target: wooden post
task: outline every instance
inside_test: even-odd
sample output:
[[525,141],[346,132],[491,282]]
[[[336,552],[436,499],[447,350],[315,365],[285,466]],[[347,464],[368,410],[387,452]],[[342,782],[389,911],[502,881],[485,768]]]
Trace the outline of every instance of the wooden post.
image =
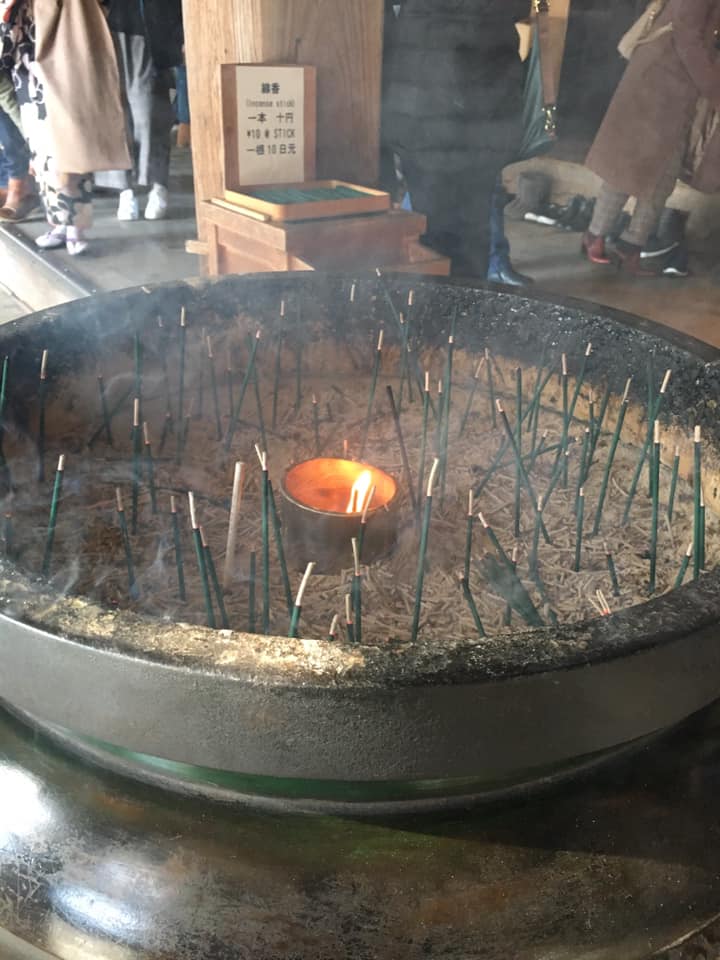
[[383,25],[383,0],[183,0],[186,57],[192,130],[192,147],[199,244],[194,244],[193,252],[207,252],[208,229],[200,202],[223,195],[223,148],[219,66],[223,63],[299,62],[317,66],[318,119],[317,138],[317,177],[345,179],[372,186],[378,179]]

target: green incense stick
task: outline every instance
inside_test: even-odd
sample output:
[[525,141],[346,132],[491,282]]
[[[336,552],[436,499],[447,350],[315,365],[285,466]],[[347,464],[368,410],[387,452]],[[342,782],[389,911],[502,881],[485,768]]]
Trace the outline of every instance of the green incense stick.
[[135,396],[133,405],[132,438],[132,488],[131,511],[131,531],[134,536],[137,532],[139,490],[141,475],[141,446],[140,399]]
[[[526,490],[530,498],[534,511],[537,511],[537,505],[538,499],[535,493],[519,452],[512,429],[510,425],[501,400],[497,400],[496,403],[497,410],[500,415],[502,423],[504,429],[514,455],[522,483]],[[547,543],[552,543],[543,520],[540,518],[541,530],[543,537]]]
[[452,405],[452,382],[456,325],[457,321],[458,311],[457,305],[453,311],[447,351],[443,393],[444,399],[442,418],[441,445],[439,453],[441,459],[440,478],[440,501],[442,506],[445,496],[448,459],[447,455],[448,447],[451,409]]
[[691,541],[683,557],[674,585],[674,589],[677,589],[681,586],[683,582],[690,564],[690,561],[694,551],[694,546]]
[[602,517],[602,513],[607,493],[609,479],[628,407],[628,397],[632,378],[628,378],[625,388],[605,468],[592,530],[593,537],[599,533]]
[[592,345],[589,341],[581,362],[581,366],[577,377],[575,387],[568,411],[568,428],[574,417],[576,408],[580,393],[584,382],[586,370],[587,362],[592,352]]
[[516,389],[516,417],[515,421],[516,429],[516,445],[521,459],[516,462],[515,481],[514,518],[514,534],[516,539],[520,537],[521,500],[522,482],[521,474],[522,458],[522,367],[517,367],[515,371]]
[[603,400],[593,426],[590,451],[588,463],[588,471],[593,464],[596,450],[601,434],[609,403],[612,393],[612,385],[609,384],[604,395]]
[[579,491],[585,484],[587,472],[591,430],[586,426],[584,433],[576,490],[575,499],[575,505],[574,512],[577,514],[579,499]]
[[[132,394],[133,390],[132,385],[123,391],[121,395],[116,401],[109,412],[109,419],[112,423],[112,420],[123,406],[125,402]],[[105,423],[103,422],[93,433],[88,441],[88,447],[92,447],[96,443],[99,438],[105,431]]]
[[[262,447],[264,450],[268,447],[263,408],[259,385],[258,362],[257,357],[253,365],[252,377],[253,389],[255,397]],[[253,338],[248,334],[247,339],[248,347],[251,353],[253,348]]]
[[255,634],[256,628],[256,550],[251,550],[249,557],[248,597],[248,631]]
[[474,514],[473,503],[474,498],[472,488],[468,493],[468,507],[466,527],[466,535],[463,579],[469,582],[471,557],[473,536]]
[[562,484],[564,489],[567,489],[568,481],[567,460],[563,460],[562,455],[565,451],[567,447],[570,420],[569,415],[569,389],[567,360],[567,356],[564,352],[561,356],[561,379],[562,401],[562,412],[563,422],[560,451],[558,458],[562,465]]
[[574,562],[573,568],[574,572],[579,572],[581,564],[581,557],[584,513],[585,501],[584,492],[584,488],[581,487],[579,493],[579,499],[576,517],[576,540]]
[[293,604],[290,582],[284,549],[282,533],[282,527],[275,500],[273,486],[268,474],[267,488],[268,496],[268,504],[270,515],[283,584],[288,612],[291,613]]
[[315,566],[315,562],[310,562],[307,566],[299,587],[292,610],[288,635],[291,638],[296,638],[301,613],[304,594],[309,580]]
[[680,455],[679,447],[676,444],[673,462],[667,510],[667,515],[668,521],[672,521],[677,486],[679,473]]
[[155,480],[154,461],[152,451],[152,447],[147,422],[143,422],[144,449],[147,479],[150,494],[152,515],[158,514],[157,496]]
[[269,477],[267,463],[267,452],[259,451],[256,446],[262,472],[261,519],[262,580],[262,594],[263,598],[262,611],[262,631],[266,636],[269,632],[270,620],[270,603],[269,580],[270,574],[269,543]]
[[361,561],[363,548],[367,525],[369,510],[376,493],[376,485],[372,485],[365,501],[362,513],[358,538],[358,556]]
[[362,643],[362,580],[361,575],[359,546],[357,538],[352,538],[351,543],[352,547],[354,571],[353,575],[351,591],[355,629],[355,639],[357,643]]
[[132,599],[138,600],[140,593],[136,580],[129,533],[123,505],[122,493],[119,487],[116,490],[116,503],[118,519],[126,562],[129,593]]
[[[503,619],[504,626],[510,626],[512,622],[512,605],[510,601],[507,601]],[[510,560],[514,574],[517,574],[517,567],[518,549],[516,545],[513,548]]]
[[205,535],[202,525],[199,529],[205,564],[213,590],[220,615],[222,629],[230,629],[230,626],[224,601],[223,592],[218,577],[211,551]]
[[422,429],[418,473],[417,504],[421,502],[424,485],[425,466],[427,450],[427,440],[429,413],[430,390],[429,379],[429,372],[425,371],[424,379]]
[[60,496],[61,496],[65,461],[65,455],[61,454],[58,461],[51,501],[49,521],[47,530],[45,548],[42,569],[42,575],[46,578],[49,574],[55,533]]
[[359,458],[363,459],[366,446],[369,429],[371,421],[378,377],[381,365],[382,353],[384,337],[384,330],[381,329],[378,336],[377,344],[374,361],[368,404],[360,448]]
[[217,627],[213,607],[207,565],[199,525],[197,520],[194,494],[189,492],[188,497],[191,526],[197,561],[200,576],[208,626],[213,629]]
[[165,414],[158,450],[161,455],[163,451],[172,426],[172,415],[168,409]]
[[419,628],[422,603],[422,599],[429,532],[432,510],[433,488],[440,463],[439,458],[435,457],[428,478],[424,509],[416,579],[415,601],[411,633],[412,642],[416,642]]
[[700,571],[702,572],[705,568],[705,548],[706,518],[706,509],[704,499],[704,493],[701,488],[700,507],[700,539],[701,543],[700,554]]
[[477,365],[473,377],[471,387],[466,406],[460,425],[458,437],[462,437],[466,428],[478,386],[480,374],[485,360],[483,356]]
[[[107,445],[112,446],[113,442],[110,417],[108,408],[106,390],[102,373],[98,372],[97,377],[100,399],[102,416],[104,428],[106,435]],[[3,369],[3,382],[5,377],[5,369]]]
[[186,309],[183,305],[181,309],[179,338],[180,342],[179,351],[179,375],[178,398],[178,412],[177,421],[178,427],[177,438],[176,461],[178,465],[181,463],[184,444],[183,418],[185,413],[184,406],[186,346]]
[[216,436],[218,441],[222,439],[222,428],[220,410],[220,406],[212,345],[211,337],[208,335],[206,339],[208,364],[210,376],[211,389],[216,427]]
[[404,439],[398,411],[395,402],[392,386],[389,383],[386,388],[400,449],[410,500],[412,510],[414,515],[417,513],[418,505],[416,499],[412,475]]
[[487,635],[477,609],[477,607],[467,579],[461,576],[460,581],[461,587],[467,604],[473,618],[474,623],[480,637],[484,639]]
[[693,486],[694,510],[693,537],[694,542],[693,565],[693,579],[697,579],[701,570],[701,510],[702,468],[702,451],[701,428],[697,424],[694,429],[694,463]]
[[651,446],[652,441],[653,421],[658,420],[672,371],[667,369],[657,397],[655,401],[653,410],[648,410],[648,424],[646,436],[631,483],[626,502],[622,523],[627,524],[641,474]]
[[139,332],[136,331],[134,335],[134,397],[138,398],[142,416],[142,379],[143,357],[142,345]]
[[611,581],[613,595],[619,597],[621,593],[616,568],[613,556],[606,542],[604,547],[606,558],[606,562]]
[[42,353],[40,370],[39,389],[39,413],[37,446],[38,458],[38,482],[44,482],[45,478],[45,427],[46,407],[47,385],[47,371],[48,351],[46,348]]
[[542,518],[543,502],[541,497],[538,497],[533,533],[532,546],[529,561],[530,576],[535,577],[539,571],[538,556],[539,558],[540,526],[540,522]]
[[259,329],[255,335],[252,345],[248,364],[243,378],[237,403],[232,413],[225,442],[225,447],[227,453],[230,449],[240,415],[246,392],[252,376],[256,360],[257,352],[261,334]]
[[178,592],[180,600],[184,602],[186,599],[186,593],[184,571],[184,561],[179,522],[177,511],[176,496],[170,496],[171,524],[174,548],[178,587]]
[[652,508],[651,522],[650,557],[650,567],[648,592],[651,596],[656,589],[657,553],[658,531],[659,501],[660,469],[661,448],[660,439],[659,423],[656,419],[653,428],[653,450],[650,463]]

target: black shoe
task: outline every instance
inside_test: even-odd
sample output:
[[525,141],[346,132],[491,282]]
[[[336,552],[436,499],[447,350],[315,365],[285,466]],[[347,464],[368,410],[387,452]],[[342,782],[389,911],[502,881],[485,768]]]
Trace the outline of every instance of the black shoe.
[[661,272],[663,276],[674,278],[685,278],[691,275],[688,260],[688,251],[684,244],[678,244],[667,256],[661,267]]
[[498,265],[491,265],[488,269],[487,276],[487,280],[495,283],[518,287],[530,285],[534,282],[533,278],[522,274],[515,270],[509,262]]

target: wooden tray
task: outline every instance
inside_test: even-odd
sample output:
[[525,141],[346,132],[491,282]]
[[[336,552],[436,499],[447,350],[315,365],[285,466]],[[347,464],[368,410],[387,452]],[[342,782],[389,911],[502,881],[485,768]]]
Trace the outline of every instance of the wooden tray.
[[225,198],[228,202],[278,221],[291,221],[329,218],[388,211],[391,205],[390,196],[385,192],[343,181],[330,179],[310,181],[303,183],[289,183],[258,185],[237,190],[225,189]]

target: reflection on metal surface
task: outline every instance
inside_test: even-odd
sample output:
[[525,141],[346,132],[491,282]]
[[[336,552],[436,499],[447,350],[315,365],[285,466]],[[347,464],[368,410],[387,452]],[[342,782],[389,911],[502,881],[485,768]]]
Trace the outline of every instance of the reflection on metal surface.
[[34,831],[44,826],[50,818],[50,812],[41,798],[41,783],[22,770],[9,768],[0,768],[0,847],[11,843],[17,839],[33,835]]

